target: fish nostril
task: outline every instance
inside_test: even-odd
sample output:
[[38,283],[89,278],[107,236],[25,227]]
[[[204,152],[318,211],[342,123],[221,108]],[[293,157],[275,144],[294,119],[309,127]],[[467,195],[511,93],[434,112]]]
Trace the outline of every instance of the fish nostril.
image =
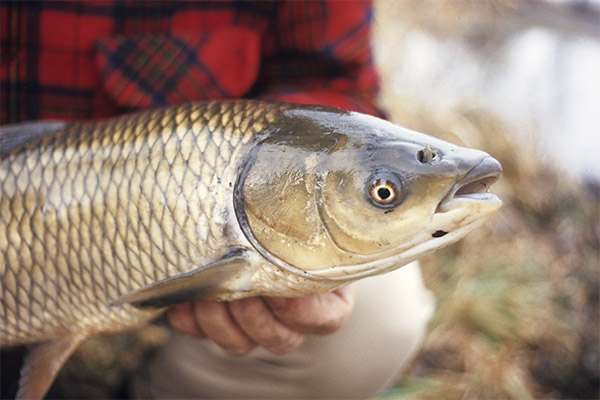
[[417,160],[422,163],[432,164],[437,158],[438,156],[436,151],[431,149],[428,145],[423,150],[419,150],[417,153]]

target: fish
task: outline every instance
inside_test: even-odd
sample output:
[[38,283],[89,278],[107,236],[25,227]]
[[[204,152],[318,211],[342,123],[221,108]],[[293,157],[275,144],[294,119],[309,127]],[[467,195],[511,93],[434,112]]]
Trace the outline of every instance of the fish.
[[386,273],[460,239],[497,211],[503,202],[488,189],[501,176],[502,166],[484,151],[460,147],[373,116],[329,107],[251,100],[182,104],[98,121],[24,123],[0,129],[0,346],[32,345],[21,371],[17,398],[43,398],[64,363],[86,337],[130,330],[151,320],[173,304],[202,299],[226,301],[252,296],[296,297],[323,293],[371,275]]

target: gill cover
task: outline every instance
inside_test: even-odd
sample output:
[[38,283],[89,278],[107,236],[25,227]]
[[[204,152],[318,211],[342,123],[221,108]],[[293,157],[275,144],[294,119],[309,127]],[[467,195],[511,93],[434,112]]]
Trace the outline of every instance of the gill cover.
[[242,165],[234,194],[234,201],[238,220],[244,233],[257,250],[266,258],[276,264],[294,267],[304,270],[322,268],[322,257],[330,258],[334,264],[342,262],[321,221],[319,207],[320,187],[323,183],[323,160],[327,158],[334,152],[346,146],[348,141],[345,136],[326,131],[315,125],[311,119],[292,117],[285,115],[272,127],[273,131],[250,152]]

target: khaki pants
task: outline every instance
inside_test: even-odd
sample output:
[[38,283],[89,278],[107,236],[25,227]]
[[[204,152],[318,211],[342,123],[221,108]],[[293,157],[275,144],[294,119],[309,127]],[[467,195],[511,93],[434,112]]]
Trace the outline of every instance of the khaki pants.
[[306,399],[311,398],[369,398],[392,383],[417,350],[433,310],[433,295],[424,287],[417,262],[388,274],[364,279],[356,283],[357,293],[355,309],[348,322],[343,328],[333,334],[325,336],[310,336],[298,351],[285,355],[274,355],[259,347],[246,356],[238,357],[229,356],[211,342],[178,334],[140,371],[134,381],[134,395],[139,398],[246,398]]

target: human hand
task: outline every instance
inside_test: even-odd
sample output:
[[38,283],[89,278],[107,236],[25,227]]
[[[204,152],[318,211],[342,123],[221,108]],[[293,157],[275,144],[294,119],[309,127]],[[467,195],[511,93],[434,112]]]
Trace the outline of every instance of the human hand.
[[206,300],[180,304],[167,311],[167,317],[171,325],[182,333],[212,340],[226,352],[233,355],[244,355],[257,346],[261,346],[276,354],[284,354],[292,352],[302,345],[308,334],[326,335],[334,332],[343,326],[349,317],[354,305],[355,291],[353,286],[349,285],[324,294],[298,298],[254,297],[228,302],[221,302]]

